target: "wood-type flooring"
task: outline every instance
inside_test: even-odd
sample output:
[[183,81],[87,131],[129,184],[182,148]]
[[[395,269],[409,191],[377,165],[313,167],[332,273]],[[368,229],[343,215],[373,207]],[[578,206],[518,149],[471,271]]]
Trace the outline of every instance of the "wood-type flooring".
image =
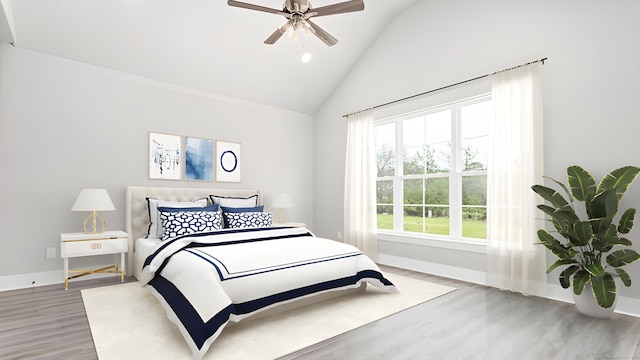
[[[288,355],[282,359],[347,359],[352,360],[367,359],[521,359],[640,360],[640,318],[616,314],[612,319],[594,319],[578,314],[573,305],[542,298],[528,297],[482,286],[385,266],[380,266],[385,271],[455,287],[456,291]],[[0,292],[0,360],[64,359],[69,360],[93,360],[97,358],[80,291],[84,288],[117,284],[119,279],[111,278],[71,282],[69,290],[65,291],[62,284]]]

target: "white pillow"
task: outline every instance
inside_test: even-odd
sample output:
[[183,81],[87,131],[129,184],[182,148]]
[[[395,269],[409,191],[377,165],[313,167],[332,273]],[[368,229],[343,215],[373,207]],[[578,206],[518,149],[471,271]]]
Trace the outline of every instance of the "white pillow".
[[164,231],[158,209],[158,207],[181,208],[189,208],[194,207],[201,208],[207,206],[208,202],[206,198],[196,200],[188,202],[165,201],[147,197],[149,213],[149,228],[146,237],[155,237],[162,238]]
[[221,206],[226,207],[241,208],[254,207],[258,206],[258,194],[245,197],[233,196],[211,195],[208,196],[213,204],[217,204]]

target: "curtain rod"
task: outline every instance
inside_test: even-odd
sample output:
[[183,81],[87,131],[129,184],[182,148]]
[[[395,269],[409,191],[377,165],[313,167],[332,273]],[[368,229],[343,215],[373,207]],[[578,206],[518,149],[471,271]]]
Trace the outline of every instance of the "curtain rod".
[[427,91],[392,101],[374,106],[369,108],[357,111],[344,115],[342,117],[347,117],[367,110],[381,108],[393,104],[411,99],[435,92],[467,83],[491,76],[495,75],[502,72],[512,70],[524,66],[540,62],[544,65],[544,61],[546,61],[547,57],[539,59],[512,67],[466,80]]

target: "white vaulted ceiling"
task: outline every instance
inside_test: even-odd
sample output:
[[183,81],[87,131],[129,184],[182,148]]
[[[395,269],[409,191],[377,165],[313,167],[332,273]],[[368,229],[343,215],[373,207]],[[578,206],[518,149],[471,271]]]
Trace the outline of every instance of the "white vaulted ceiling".
[[[312,35],[299,43],[284,36],[274,45],[266,45],[262,42],[279,26],[285,22],[285,18],[279,15],[231,7],[223,0],[2,0],[9,23],[13,23],[15,46],[20,47],[199,90],[289,109],[309,114],[314,114],[376,38],[381,34],[388,23],[420,0],[365,0],[365,11],[314,18],[314,22],[340,40],[336,46],[328,47]],[[273,8],[282,8],[282,0],[242,0],[247,2]],[[311,5],[319,8],[342,0],[314,0]],[[309,51],[313,57],[310,63],[304,64],[300,60],[303,51]]]

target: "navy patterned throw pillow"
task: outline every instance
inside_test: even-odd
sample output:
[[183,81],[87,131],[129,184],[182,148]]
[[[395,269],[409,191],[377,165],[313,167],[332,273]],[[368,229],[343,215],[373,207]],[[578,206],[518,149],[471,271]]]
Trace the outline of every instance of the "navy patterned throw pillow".
[[164,232],[161,240],[165,240],[179,236],[211,231],[222,229],[222,210],[213,211],[189,209],[187,212],[182,209],[159,208],[161,221],[164,228]]
[[247,228],[268,227],[272,226],[272,212],[224,212],[225,222],[228,228]]

